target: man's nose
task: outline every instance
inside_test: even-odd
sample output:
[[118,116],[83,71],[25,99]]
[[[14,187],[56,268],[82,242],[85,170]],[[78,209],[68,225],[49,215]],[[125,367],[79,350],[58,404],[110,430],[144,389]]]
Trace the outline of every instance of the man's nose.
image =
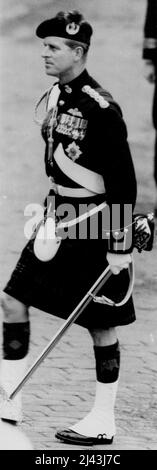
[[50,57],[50,51],[48,47],[44,47],[44,49],[41,56],[42,56],[42,58]]

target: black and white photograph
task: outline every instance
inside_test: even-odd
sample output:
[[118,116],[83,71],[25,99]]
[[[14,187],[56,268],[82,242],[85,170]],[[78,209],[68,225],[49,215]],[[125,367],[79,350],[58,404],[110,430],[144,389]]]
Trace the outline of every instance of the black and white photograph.
[[157,448],[157,175],[157,0],[0,0],[0,130],[1,134],[0,171],[0,451],[11,459],[20,455],[29,456],[32,465],[50,465],[54,468],[105,467],[114,468],[135,459],[138,451],[147,464]]

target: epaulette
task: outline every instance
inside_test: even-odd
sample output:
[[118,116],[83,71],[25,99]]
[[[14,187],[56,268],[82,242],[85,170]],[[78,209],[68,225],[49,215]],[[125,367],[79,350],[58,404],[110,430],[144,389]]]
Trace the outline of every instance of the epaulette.
[[109,102],[104,99],[104,97],[99,94],[100,93],[95,90],[95,89],[88,85],[84,85],[86,86],[83,86],[82,90],[85,94],[86,93],[98,103],[101,108],[108,108],[110,106]]

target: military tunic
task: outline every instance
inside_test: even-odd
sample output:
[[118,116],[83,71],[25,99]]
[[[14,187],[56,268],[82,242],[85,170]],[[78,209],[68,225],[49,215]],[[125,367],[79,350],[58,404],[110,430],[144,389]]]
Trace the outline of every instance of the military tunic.
[[[134,209],[136,198],[136,179],[132,160],[127,140],[127,131],[120,107],[114,101],[111,95],[107,92],[84,70],[79,76],[66,85],[60,85],[60,94],[57,105],[57,113],[55,117],[55,124],[53,130],[53,154],[49,153],[48,143],[50,128],[50,122],[53,110],[48,111],[42,126],[42,135],[46,143],[45,160],[46,175],[52,177],[56,184],[68,188],[82,188],[81,181],[77,183],[61,169],[53,157],[55,151],[61,143],[66,156],[70,161],[75,162],[85,168],[102,175],[105,187],[105,194],[95,194],[90,197],[74,197],[60,196],[52,188],[48,194],[54,196],[56,209],[62,204],[73,204],[77,212],[80,204],[99,204],[105,200],[110,208],[114,204],[131,204]],[[89,236],[82,238],[64,238],[56,255],[51,261],[43,262],[36,258],[33,249],[34,240],[29,241],[23,251],[10,280],[4,290],[11,295],[28,306],[33,306],[51,314],[66,318],[92,285],[107,265],[106,254],[109,249],[108,241],[99,236],[92,240]],[[104,328],[131,323],[136,319],[132,297],[124,306],[117,308],[99,304],[92,301],[87,308],[76,321],[79,325],[89,328]],[[117,276],[112,275],[110,279],[100,292],[119,302],[123,297],[128,285],[128,270],[124,270]],[[114,251],[113,246],[109,250]],[[50,97],[48,92],[47,101]]]

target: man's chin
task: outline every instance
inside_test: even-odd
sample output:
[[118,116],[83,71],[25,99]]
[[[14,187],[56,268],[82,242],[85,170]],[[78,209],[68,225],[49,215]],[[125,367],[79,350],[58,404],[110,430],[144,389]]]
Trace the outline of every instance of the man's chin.
[[55,73],[51,71],[46,69],[45,71],[46,75],[55,76]]
[[46,68],[45,66],[45,72],[47,75],[56,76],[57,76],[57,71],[56,73],[55,69],[52,68],[47,66]]

